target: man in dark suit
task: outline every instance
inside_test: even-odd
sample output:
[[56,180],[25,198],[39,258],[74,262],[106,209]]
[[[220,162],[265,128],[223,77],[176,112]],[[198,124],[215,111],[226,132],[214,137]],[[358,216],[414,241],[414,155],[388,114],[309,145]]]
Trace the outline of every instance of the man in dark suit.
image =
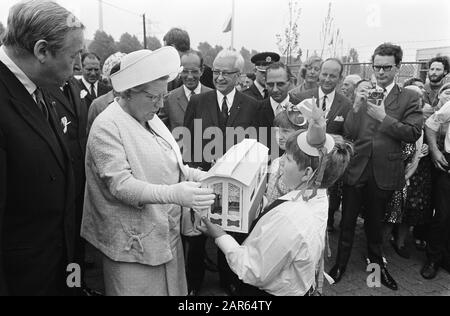
[[257,100],[257,101],[261,101],[269,98],[269,94],[265,84],[266,82],[266,70],[269,65],[275,62],[280,62],[280,57],[278,54],[270,52],[265,52],[263,53],[259,53],[252,57],[251,61],[255,66],[255,73],[256,79],[250,87],[242,92],[247,95]]
[[82,77],[79,81],[79,85],[81,90],[84,97],[84,102],[89,110],[90,106],[95,99],[108,93],[112,89],[101,82],[101,77],[100,58],[96,54],[92,53],[86,53],[81,56],[82,70]]
[[62,86],[72,74],[75,59],[80,53],[84,44],[83,25],[75,20],[72,14],[54,2],[26,1],[17,4],[11,8],[7,31],[4,38],[4,46],[0,48],[0,200],[0,234],[2,241],[0,245],[0,293],[6,295],[60,295],[69,294],[66,281],[68,264],[73,262],[75,238],[75,189],[69,151],[66,146],[62,127],[45,89]]
[[259,141],[265,145],[270,149],[271,160],[278,158],[282,153],[276,141],[275,129],[273,124],[276,116],[287,108],[291,104],[296,104],[300,103],[300,100],[290,97],[289,92],[292,81],[292,74],[289,67],[280,62],[275,62],[266,68],[266,87],[269,94],[269,98],[259,102],[260,112],[259,125],[260,123],[259,137]]
[[[258,106],[255,100],[237,91],[235,87],[244,66],[243,56],[234,51],[224,50],[217,56],[213,66],[214,80],[216,90],[192,96],[187,107],[184,124],[191,132],[190,144],[184,144],[184,156],[186,161],[190,161],[189,166],[196,168],[200,168],[207,172],[211,167],[212,162],[222,157],[225,152],[232,146],[238,143],[245,135],[236,136],[241,128],[247,132],[250,137],[257,139],[258,119]],[[230,269],[223,254],[219,251],[218,265],[221,284],[230,294],[235,294],[238,283],[237,277]],[[209,153],[207,148],[211,148],[211,137],[204,134],[207,130],[216,137],[212,142],[215,145]],[[241,243],[245,239],[246,235],[239,234],[238,238]],[[195,143],[202,144],[197,149]],[[203,262],[203,258],[199,258],[199,263]],[[204,244],[197,246],[204,248]]]
[[[344,69],[340,59],[331,58],[324,61],[320,66],[319,81],[319,86],[318,88],[301,92],[291,91],[291,97],[302,101],[306,99],[310,99],[314,97],[317,101],[317,105],[322,108],[325,113],[327,121],[327,133],[342,136],[344,135],[344,121],[352,107],[351,101],[337,91],[336,87],[343,78],[342,75]],[[342,199],[342,182],[339,181],[328,189],[329,197],[329,206],[328,229],[330,232],[334,230],[334,219],[335,213],[339,210]]]
[[80,89],[78,83],[75,78],[70,78],[62,88],[57,87],[49,89],[49,100],[55,107],[59,123],[60,122],[67,145],[72,158],[71,161],[74,174],[75,184],[75,229],[77,233],[77,239],[75,251],[75,262],[79,264],[82,268],[82,272],[84,272],[85,264],[85,242],[80,235],[83,211],[85,184],[86,180],[85,173],[85,161],[87,138],[87,123],[88,111],[85,103],[80,97]]
[[365,226],[368,245],[368,262],[379,265],[381,283],[392,290],[397,290],[397,284],[387,270],[387,265],[383,255],[382,246],[383,242],[382,225],[386,208],[395,190],[401,190],[405,185],[405,169],[402,152],[402,142],[414,144],[421,136],[423,124],[423,117],[418,96],[410,90],[402,90],[395,84],[394,79],[400,68],[403,54],[402,49],[398,46],[387,43],[381,45],[376,49],[372,58],[373,66],[377,80],[377,88],[384,92],[379,98],[365,90],[358,91],[353,108],[349,113],[345,122],[344,130],[347,137],[354,141],[355,154],[348,168],[344,181],[342,222],[336,264],[330,272],[330,276],[337,282],[342,278],[350,257],[358,214],[363,206],[365,210]]

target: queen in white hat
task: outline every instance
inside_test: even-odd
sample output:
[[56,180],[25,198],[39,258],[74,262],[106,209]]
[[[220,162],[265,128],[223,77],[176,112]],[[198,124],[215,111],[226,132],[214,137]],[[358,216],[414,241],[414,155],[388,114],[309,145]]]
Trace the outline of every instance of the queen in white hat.
[[107,109],[98,116],[92,127],[87,145],[86,166],[87,182],[81,235],[103,254],[103,266],[106,295],[187,296],[187,289],[180,232],[181,207],[201,209],[213,204],[214,196],[211,190],[200,188],[203,172],[184,166],[178,145],[169,131],[157,116],[167,90],[167,84],[177,76],[180,69],[180,56],[173,47],[165,47],[155,51],[143,50],[131,53],[122,59],[120,71],[111,76],[112,86],[120,95]]
[[300,111],[308,120],[308,132],[301,130],[292,135],[287,142],[283,168],[284,184],[290,188],[291,192],[281,198],[265,209],[254,223],[251,233],[241,246],[219,227],[204,219],[206,226],[198,228],[215,239],[216,243],[226,256],[229,266],[243,282],[239,294],[246,296],[299,296],[312,295],[320,291],[323,278],[323,259],[328,212],[328,199],[326,189],[341,177],[350,160],[352,151],[351,145],[341,140],[336,141],[326,133],[326,122],[322,111],[311,102],[308,107],[301,107]]

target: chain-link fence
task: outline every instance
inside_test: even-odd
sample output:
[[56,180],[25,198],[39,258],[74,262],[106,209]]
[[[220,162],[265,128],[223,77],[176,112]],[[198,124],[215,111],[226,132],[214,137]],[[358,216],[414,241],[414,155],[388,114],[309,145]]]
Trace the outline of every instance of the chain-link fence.
[[[401,84],[408,79],[414,77],[420,78],[425,81],[427,74],[428,70],[428,66],[426,62],[404,62],[401,66],[400,70],[397,77],[397,83]],[[356,74],[365,79],[370,79],[374,72],[373,68],[371,63],[345,63],[344,66],[343,76],[344,78],[348,75],[352,74]],[[290,68],[297,78],[301,67],[299,64],[291,64]]]

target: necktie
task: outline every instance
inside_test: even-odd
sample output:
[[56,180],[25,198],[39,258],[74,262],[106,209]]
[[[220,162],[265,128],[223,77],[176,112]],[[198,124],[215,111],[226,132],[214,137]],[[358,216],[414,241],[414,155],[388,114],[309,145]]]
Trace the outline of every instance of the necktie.
[[192,97],[192,96],[196,95],[195,91],[191,91],[190,97],[189,98],[189,102],[190,100]]
[[229,120],[228,119],[228,114],[229,108],[228,110],[227,100],[226,96],[224,96],[222,106],[222,115],[225,121]]
[[36,99],[36,102],[39,108],[45,117],[48,122],[49,119],[49,113],[48,108],[43,97],[43,95],[39,88],[37,88],[34,94]]
[[327,104],[326,102],[327,98],[326,94],[323,98],[322,108],[323,112],[326,112],[327,108]]
[[91,85],[90,93],[91,95],[94,99],[97,98],[95,91],[95,86],[96,85],[92,84]]
[[268,90],[266,89],[263,90],[264,98],[265,99],[267,99],[269,97],[268,92]]

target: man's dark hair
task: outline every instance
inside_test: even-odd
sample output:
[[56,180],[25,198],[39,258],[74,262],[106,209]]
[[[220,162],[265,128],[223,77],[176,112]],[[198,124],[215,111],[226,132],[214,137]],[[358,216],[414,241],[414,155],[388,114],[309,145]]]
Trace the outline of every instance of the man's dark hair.
[[93,59],[97,59],[100,63],[101,61],[100,57],[96,54],[91,52],[87,53],[82,54],[81,59],[82,66],[84,67],[84,62],[86,58]]
[[375,56],[379,55],[380,56],[394,56],[396,66],[399,67],[402,61],[403,57],[403,51],[401,47],[393,44],[391,43],[383,43],[375,49],[374,53],[372,57],[372,63],[374,62]]
[[333,61],[339,64],[340,66],[340,77],[342,77],[344,69],[344,65],[343,64],[339,59],[335,58],[329,58],[324,61],[323,61],[321,65],[321,70],[323,66],[327,61]]
[[204,60],[203,56],[199,51],[193,50],[189,50],[184,52],[183,51],[182,56],[189,55],[197,55],[200,59],[200,68],[203,68],[204,64]]
[[419,78],[414,77],[409,79],[408,79],[404,82],[403,87],[411,86],[414,85],[415,82],[422,82],[420,83],[424,84],[424,81],[423,80]]
[[444,67],[444,71],[447,73],[449,73],[450,71],[450,65],[448,57],[444,56],[439,56],[432,58],[428,63],[428,68],[430,68],[433,63],[437,62],[442,63]]
[[172,46],[176,48],[179,52],[185,52],[189,50],[190,50],[190,38],[188,33],[184,30],[177,28],[173,28],[164,36],[163,40],[166,44],[168,46]]
[[266,70],[266,77],[270,70],[274,70],[283,69],[286,71],[288,77],[288,81],[292,80],[293,79],[293,75],[291,70],[288,66],[281,62],[276,62],[269,65]]

